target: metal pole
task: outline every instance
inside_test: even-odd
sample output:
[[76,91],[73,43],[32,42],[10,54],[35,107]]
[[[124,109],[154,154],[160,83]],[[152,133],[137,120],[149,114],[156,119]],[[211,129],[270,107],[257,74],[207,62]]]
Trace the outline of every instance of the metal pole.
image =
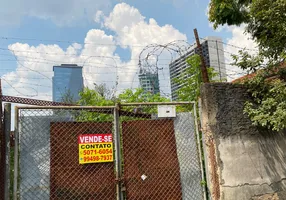
[[[200,164],[201,172],[202,180],[206,181],[205,180],[204,171],[202,159],[202,152],[200,138],[199,132],[198,125],[197,113],[196,104],[193,105],[194,109],[193,109],[195,120],[196,132],[197,138],[197,142],[199,154]],[[205,186],[201,188],[203,189],[204,200],[207,200],[206,192],[206,188]]]
[[95,109],[106,109],[110,108],[111,109],[116,107],[114,106],[18,106],[18,108],[23,110],[24,109],[60,109],[67,110],[71,109],[76,110],[83,110],[83,109],[85,110],[92,109],[90,110]]
[[4,125],[5,143],[5,155],[6,159],[5,170],[4,189],[5,190],[4,195],[4,199],[7,200],[11,198],[9,198],[10,180],[10,140],[11,122],[11,105],[10,103],[6,103],[4,106]]
[[2,95],[1,78],[0,80],[0,199],[4,199],[5,193],[5,185],[4,187],[5,179],[5,156],[3,155],[7,154],[5,152],[5,136],[3,124],[2,119]]
[[175,101],[171,102],[148,102],[132,103],[122,103],[119,105],[124,106],[132,106],[147,105],[187,105],[195,103],[194,101],[179,101],[177,102]]
[[194,33],[197,45],[197,47],[200,53],[201,61],[201,68],[202,78],[204,83],[208,83],[209,81],[209,79],[207,70],[203,54],[202,49],[199,38],[197,30],[198,29],[194,29]]
[[218,63],[219,71],[220,81],[222,81],[221,71],[220,64],[220,58],[219,57],[218,44],[216,39],[217,54],[218,58]]
[[14,171],[13,194],[13,200],[17,200],[17,194],[18,176],[18,156],[19,136],[19,132],[18,128],[19,124],[18,125],[19,121],[19,111],[17,106],[15,106],[15,126],[14,124],[15,128],[14,132],[15,138],[14,155]]
[[121,182],[122,164],[121,160],[120,141],[120,137],[119,118],[119,106],[116,102],[116,105],[114,109],[114,136],[115,152],[116,178],[117,182],[116,189],[117,196],[117,200],[123,200],[123,197],[121,189]]

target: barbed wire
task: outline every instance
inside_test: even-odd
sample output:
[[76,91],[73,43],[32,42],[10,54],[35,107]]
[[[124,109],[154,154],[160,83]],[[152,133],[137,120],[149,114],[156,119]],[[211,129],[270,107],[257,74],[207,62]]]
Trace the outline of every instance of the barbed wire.
[[[71,54],[63,53],[65,54],[43,52],[39,51],[28,51],[0,48],[0,50],[5,50],[10,51],[14,55],[4,54],[4,56],[11,56],[15,58],[15,60],[8,60],[11,61],[15,61],[21,66],[28,70],[16,70],[19,71],[31,71],[48,78],[52,83],[52,80],[47,76],[42,73],[54,73],[51,71],[35,70],[24,65],[19,61],[30,63],[43,64],[62,63],[62,61],[54,60],[49,59],[45,58],[21,55],[16,56],[16,52],[24,52],[30,55],[36,54],[51,55],[60,55],[69,56],[73,55],[79,57],[86,57],[82,65],[88,67],[104,68],[106,69],[111,68],[116,70],[116,72],[101,72],[103,73],[88,71],[88,74],[95,75],[105,75],[116,74],[116,80],[99,80],[89,79],[83,76],[85,80],[90,81],[107,82],[111,82],[116,84],[116,86],[119,84],[118,74],[122,73],[129,74],[134,74],[132,81],[124,80],[119,82],[126,83],[131,83],[133,88],[133,83],[138,82],[135,78],[140,72],[138,74],[138,69],[147,70],[154,73],[158,73],[158,71],[162,71],[163,78],[160,78],[160,81],[165,80],[170,81],[169,77],[165,77],[164,71],[164,67],[170,64],[163,64],[158,61],[167,60],[171,63],[175,57],[180,57],[186,54],[190,50],[195,48],[196,45],[192,45],[186,41],[182,40],[174,41],[163,45],[159,44],[151,44],[144,47],[141,52],[138,59],[132,59],[128,58],[128,60],[137,60],[139,65],[129,65],[124,64],[118,65],[116,61],[118,59],[122,60],[122,57],[114,56],[101,56],[91,55],[75,54]],[[226,69],[226,72],[233,72],[233,74],[229,73],[226,73],[225,76],[229,77],[233,75],[244,75],[247,73],[243,72],[234,71]],[[233,53],[225,51],[224,49],[221,49],[216,46],[209,46],[209,48],[214,48],[225,53],[233,55]],[[111,59],[114,61],[115,65],[103,63],[103,59]],[[45,87],[52,88],[49,86],[45,86],[40,84],[24,83],[21,81],[17,83],[28,84],[33,85],[39,87]],[[160,58],[160,57],[165,51],[170,55],[170,59]],[[101,59],[101,62],[86,62],[93,58]],[[128,69],[128,66],[130,67],[128,71],[118,71],[118,69]],[[221,64],[230,65],[234,65],[231,63],[220,62]],[[160,85],[160,87],[170,88],[169,84],[165,86]],[[93,64],[102,65],[106,67],[104,67],[91,65],[89,64]],[[36,80],[41,78],[27,78],[28,80],[31,79]],[[114,92],[116,93],[118,88],[116,87]],[[224,43],[220,41],[216,42]],[[132,69],[135,72],[131,72]],[[208,40],[211,41],[216,41],[214,40]],[[29,58],[27,59],[22,58]]]
[[258,52],[260,50],[256,49],[252,49],[244,47],[239,46],[232,44],[224,42],[220,40],[215,40],[203,38],[199,38],[202,40],[206,41],[217,42],[223,44],[227,46],[230,46],[241,50],[245,50]]

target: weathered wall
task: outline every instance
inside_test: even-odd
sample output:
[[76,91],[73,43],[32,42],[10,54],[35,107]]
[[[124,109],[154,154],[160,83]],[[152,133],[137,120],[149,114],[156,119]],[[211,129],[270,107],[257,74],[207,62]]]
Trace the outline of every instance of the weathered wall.
[[275,199],[286,199],[286,168],[286,131],[279,133],[269,131],[253,126],[247,116],[243,114],[244,102],[249,98],[243,86],[226,83],[213,83],[211,84],[204,84],[201,89],[201,113],[202,127],[204,135],[205,149],[205,155],[207,162],[207,166],[209,185],[210,191],[214,200],[220,199],[224,200]]

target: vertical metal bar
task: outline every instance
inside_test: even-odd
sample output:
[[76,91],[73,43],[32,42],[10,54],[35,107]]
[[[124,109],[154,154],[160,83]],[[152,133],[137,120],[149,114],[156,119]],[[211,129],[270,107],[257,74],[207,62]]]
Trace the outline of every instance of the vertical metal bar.
[[115,160],[116,176],[117,184],[116,186],[117,200],[122,200],[123,198],[121,188],[121,182],[122,164],[121,160],[120,141],[120,137],[119,118],[119,106],[117,103],[116,106],[114,109],[114,135],[115,153]]
[[[2,108],[2,95],[1,78],[0,80],[0,167],[0,200],[3,200],[4,198],[5,190],[4,186],[5,178],[5,144],[5,137],[2,118],[3,117]],[[2,167],[3,165],[4,167]]]
[[15,138],[14,155],[14,180],[13,185],[13,200],[17,200],[17,195],[18,177],[18,157],[19,135],[19,129],[18,131],[19,125],[19,110],[17,106],[15,106],[15,120],[14,124],[15,128],[14,132]]
[[216,39],[216,45],[217,51],[218,61],[219,71],[220,81],[222,81],[221,71],[220,64],[220,58],[219,57],[218,44]]
[[[202,180],[206,181],[205,180],[204,171],[202,159],[202,152],[200,138],[198,126],[197,111],[196,107],[196,103],[194,103],[193,106],[194,109],[193,109],[195,120],[196,134],[197,138],[197,142],[199,154],[200,164],[201,172]],[[207,200],[206,191],[205,186],[201,188],[203,189],[204,200]]]
[[208,83],[209,82],[209,78],[206,65],[205,62],[203,53],[201,45],[198,34],[197,29],[194,29],[194,33],[197,45],[197,47],[200,53],[201,63],[201,68],[202,78],[204,83]]
[[5,167],[5,171],[4,188],[4,199],[7,200],[9,199],[10,180],[10,142],[11,116],[11,105],[10,103],[6,103],[4,106],[4,122],[5,146],[5,158],[6,162]]

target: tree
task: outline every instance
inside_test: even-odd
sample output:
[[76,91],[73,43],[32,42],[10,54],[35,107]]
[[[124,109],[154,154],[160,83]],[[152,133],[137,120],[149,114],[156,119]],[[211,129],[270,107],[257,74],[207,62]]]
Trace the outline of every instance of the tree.
[[286,0],[217,0],[211,0],[209,6],[210,6],[209,13],[209,20],[214,23],[214,28],[216,28],[220,25],[240,25],[244,23],[246,24],[246,32],[252,35],[253,39],[257,42],[261,52],[265,57],[272,58],[278,58],[284,54],[286,49],[286,33],[285,29],[286,25],[286,16],[285,12],[286,8]]
[[[110,90],[105,86],[107,85],[96,85],[95,83],[95,87],[94,89],[84,88],[84,89],[80,94],[80,99],[78,102],[79,105],[86,106],[113,106],[115,103],[116,99],[109,96],[110,92]],[[103,113],[109,110],[103,109],[101,110],[96,110],[95,112],[83,111],[80,114],[77,118],[78,121],[111,121],[113,120],[113,116],[109,114],[105,114]]]
[[225,25],[223,24],[232,25],[240,25],[241,23],[245,23],[249,21],[250,20],[248,7],[251,2],[251,0],[211,0],[211,1],[209,5],[209,21],[214,23],[214,28],[218,28],[218,25]]
[[240,51],[238,55],[233,55],[234,61],[233,65],[235,65],[250,72],[255,72],[255,76],[241,82],[247,87],[252,100],[246,102],[244,111],[250,118],[254,124],[277,131],[285,129],[286,115],[286,107],[285,103],[286,95],[285,87],[286,75],[285,65],[284,61],[286,57],[286,19],[285,21],[286,0],[211,0],[209,12],[209,20],[214,23],[214,29],[219,25],[237,25],[246,24],[245,31],[250,34],[257,43],[259,48],[259,53],[253,56],[246,51]]
[[[169,101],[166,97],[162,97],[158,94],[152,94],[148,92],[145,92],[142,88],[138,88],[134,90],[126,89],[123,93],[119,94],[118,98],[111,96],[107,96],[108,92],[106,93],[100,93],[100,91],[108,91],[106,89],[102,90],[102,86],[98,91],[96,86],[95,89],[84,88],[83,92],[80,93],[80,97],[79,104],[86,106],[112,106],[116,103],[120,103],[120,102],[124,103],[139,102],[164,102]],[[113,115],[107,114],[103,114],[104,110],[100,110],[97,112],[90,112],[86,111],[82,112],[77,118],[78,121],[113,121]],[[137,113],[136,112],[150,113],[150,114],[155,112],[154,106],[149,108],[145,107],[144,108],[140,107],[130,106],[125,108],[126,111]],[[108,100],[107,97],[111,97]]]
[[245,85],[248,87],[248,91],[251,95],[253,97],[253,101],[247,101],[244,109],[244,113],[248,114],[254,125],[258,125],[275,131],[279,131],[285,129],[286,127],[286,82],[276,78],[272,80],[267,80],[267,75],[264,75],[265,71],[259,71],[255,78],[250,79],[246,81]]
[[78,95],[80,95],[80,99],[78,102],[80,105],[85,106],[105,106],[114,105],[115,99],[107,99],[105,94],[98,92],[95,87],[95,89],[84,88],[84,90]]
[[[183,72],[180,76],[179,78],[175,78],[174,81],[177,84],[183,86],[177,91],[178,99],[178,100],[183,101],[197,101],[198,98],[200,94],[200,87],[202,83],[202,75],[200,67],[201,63],[200,56],[196,54],[187,58],[187,62],[188,66]],[[215,72],[213,68],[209,67],[208,69],[207,67],[209,77],[210,79],[211,80],[219,74]]]
[[69,89],[67,90],[65,90],[67,91],[63,94],[61,98],[61,102],[63,102],[69,104],[75,104],[77,103],[74,96]]
[[94,90],[102,97],[103,97],[108,100],[114,100],[116,99],[115,94],[115,92],[108,88],[106,84],[104,83],[97,85],[99,84],[94,83],[95,90],[94,88]]
[[140,102],[166,102],[170,100],[164,97],[160,96],[160,94],[152,94],[154,93],[144,91],[144,89],[140,88],[136,88],[134,91],[130,89],[126,89],[124,92],[119,95],[119,101],[123,103]]

